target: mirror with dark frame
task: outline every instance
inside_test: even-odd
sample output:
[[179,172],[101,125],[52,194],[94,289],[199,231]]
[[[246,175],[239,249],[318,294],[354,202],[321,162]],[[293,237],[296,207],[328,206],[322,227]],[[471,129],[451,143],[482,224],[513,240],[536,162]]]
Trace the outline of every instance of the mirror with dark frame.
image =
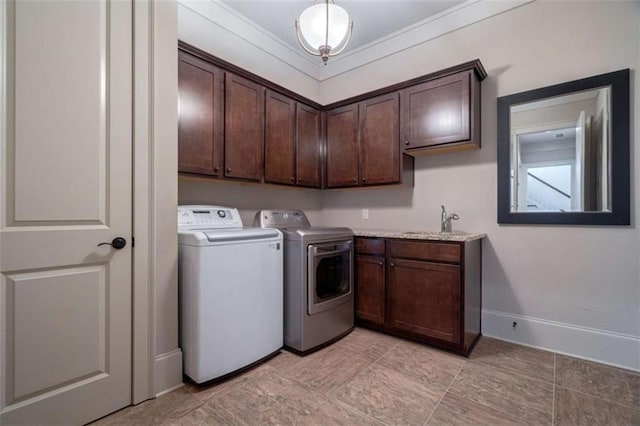
[[629,89],[629,69],[618,71],[498,98],[498,223],[532,224],[630,225]]

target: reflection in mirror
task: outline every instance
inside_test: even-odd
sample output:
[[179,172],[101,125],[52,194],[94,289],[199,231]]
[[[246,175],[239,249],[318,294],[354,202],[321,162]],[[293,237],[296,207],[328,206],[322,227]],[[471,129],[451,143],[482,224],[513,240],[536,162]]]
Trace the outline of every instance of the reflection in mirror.
[[561,212],[610,211],[610,133],[610,86],[514,105],[510,109],[511,135],[511,200],[510,207],[512,212]]
[[498,223],[506,224],[630,225],[630,219],[630,92],[629,87],[630,69],[617,71],[504,96],[498,98]]

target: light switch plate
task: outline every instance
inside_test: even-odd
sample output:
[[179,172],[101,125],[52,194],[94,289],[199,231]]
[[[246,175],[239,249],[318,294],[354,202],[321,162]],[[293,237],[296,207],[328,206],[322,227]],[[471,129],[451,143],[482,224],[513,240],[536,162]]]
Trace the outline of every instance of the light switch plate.
[[365,220],[369,219],[369,210],[367,209],[362,209],[362,219],[366,219]]

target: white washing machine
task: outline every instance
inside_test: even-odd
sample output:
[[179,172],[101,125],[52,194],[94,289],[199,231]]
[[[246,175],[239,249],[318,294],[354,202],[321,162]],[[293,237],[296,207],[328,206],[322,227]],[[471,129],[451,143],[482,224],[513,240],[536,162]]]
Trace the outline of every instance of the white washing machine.
[[228,375],[260,361],[278,352],[283,347],[283,254],[282,233],[275,229],[243,228],[238,209],[214,206],[178,206],[180,314],[181,345],[184,359],[184,373],[196,383],[203,383]]

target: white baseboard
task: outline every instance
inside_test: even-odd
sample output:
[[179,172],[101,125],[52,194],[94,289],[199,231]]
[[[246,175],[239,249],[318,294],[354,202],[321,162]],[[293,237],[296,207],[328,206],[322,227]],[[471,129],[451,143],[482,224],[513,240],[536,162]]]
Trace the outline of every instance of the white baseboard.
[[[640,337],[590,328],[525,316],[484,309],[482,313],[482,335],[537,348],[548,350],[575,357],[636,371],[640,371]],[[517,322],[517,327],[513,327],[513,321]]]
[[180,388],[186,385],[183,383],[180,384],[171,388],[169,388],[155,395],[156,398],[162,396]]
[[155,375],[154,388],[155,395],[159,396],[183,385],[182,362],[182,353],[180,349],[176,349],[176,350],[156,356],[154,370]]

